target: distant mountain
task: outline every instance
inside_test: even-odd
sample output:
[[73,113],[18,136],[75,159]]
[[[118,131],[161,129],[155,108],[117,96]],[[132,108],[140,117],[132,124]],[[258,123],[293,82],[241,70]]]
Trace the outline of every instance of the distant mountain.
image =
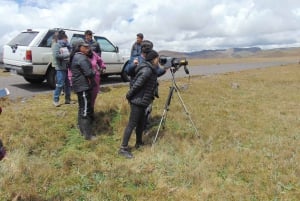
[[179,58],[183,57],[192,59],[195,58],[235,58],[256,57],[269,57],[288,56],[286,55],[293,56],[300,55],[300,48],[279,48],[267,50],[264,50],[258,47],[249,47],[247,48],[236,48],[224,49],[210,50],[206,50],[190,52],[184,52],[166,51],[164,50],[159,52],[160,55],[162,55],[174,57]]

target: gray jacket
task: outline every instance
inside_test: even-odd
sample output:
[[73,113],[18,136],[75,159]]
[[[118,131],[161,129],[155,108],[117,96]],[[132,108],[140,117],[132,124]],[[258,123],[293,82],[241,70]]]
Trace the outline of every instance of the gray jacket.
[[52,67],[55,67],[56,70],[67,70],[67,67],[69,63],[69,60],[70,52],[67,45],[64,44],[66,43],[60,43],[59,41],[57,42],[53,42],[51,47],[52,49],[52,57],[53,55],[52,63]]
[[79,52],[77,52],[72,59],[71,67],[72,77],[72,85],[73,89],[76,93],[92,89],[95,84],[95,83],[94,79],[95,73],[92,69],[91,63],[86,55],[83,54]]

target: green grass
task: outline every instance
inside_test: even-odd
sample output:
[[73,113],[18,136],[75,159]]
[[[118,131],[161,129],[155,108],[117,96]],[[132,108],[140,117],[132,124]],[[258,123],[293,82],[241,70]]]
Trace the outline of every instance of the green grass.
[[[97,141],[85,141],[78,132],[76,125],[77,105],[64,105],[58,108],[52,106],[51,95],[40,95],[25,101],[2,99],[0,103],[3,109],[0,124],[0,135],[8,150],[7,158],[0,163],[0,200],[113,200],[213,200],[247,200],[251,201],[262,200],[300,200],[300,157],[299,153],[300,127],[300,71],[299,64],[202,77],[192,77],[188,84],[186,79],[176,79],[179,86],[189,86],[186,90],[181,90],[181,95],[201,136],[199,140],[176,94],[174,94],[167,117],[165,128],[161,130],[155,146],[151,149],[151,143],[155,135],[169,89],[170,81],[160,81],[160,98],[154,101],[152,119],[155,124],[149,135],[144,137],[147,146],[139,150],[133,148],[134,160],[121,158],[117,153],[130,111],[125,98],[127,87],[112,87],[103,89],[96,102],[96,121],[94,127],[97,136]],[[130,146],[134,145],[135,133],[130,140]]]

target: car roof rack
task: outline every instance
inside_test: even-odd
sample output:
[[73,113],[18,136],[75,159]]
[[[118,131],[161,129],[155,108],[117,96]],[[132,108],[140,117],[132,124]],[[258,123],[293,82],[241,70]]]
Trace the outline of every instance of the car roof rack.
[[[75,29],[61,28],[53,28],[53,29],[58,31],[61,30],[73,31],[82,32],[86,32],[84,31]],[[93,34],[95,34],[94,31]]]

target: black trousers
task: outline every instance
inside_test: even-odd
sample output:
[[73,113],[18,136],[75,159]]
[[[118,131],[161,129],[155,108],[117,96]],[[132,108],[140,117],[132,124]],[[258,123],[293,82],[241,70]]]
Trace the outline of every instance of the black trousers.
[[77,92],[78,102],[78,119],[87,119],[92,120],[93,112],[91,102],[91,90],[85,90],[87,91]]
[[133,129],[136,128],[136,143],[142,143],[142,134],[144,129],[144,125],[146,121],[145,116],[146,108],[132,104],[130,104],[131,110],[130,114],[129,121],[125,129],[121,146],[123,147],[127,147],[132,133]]

